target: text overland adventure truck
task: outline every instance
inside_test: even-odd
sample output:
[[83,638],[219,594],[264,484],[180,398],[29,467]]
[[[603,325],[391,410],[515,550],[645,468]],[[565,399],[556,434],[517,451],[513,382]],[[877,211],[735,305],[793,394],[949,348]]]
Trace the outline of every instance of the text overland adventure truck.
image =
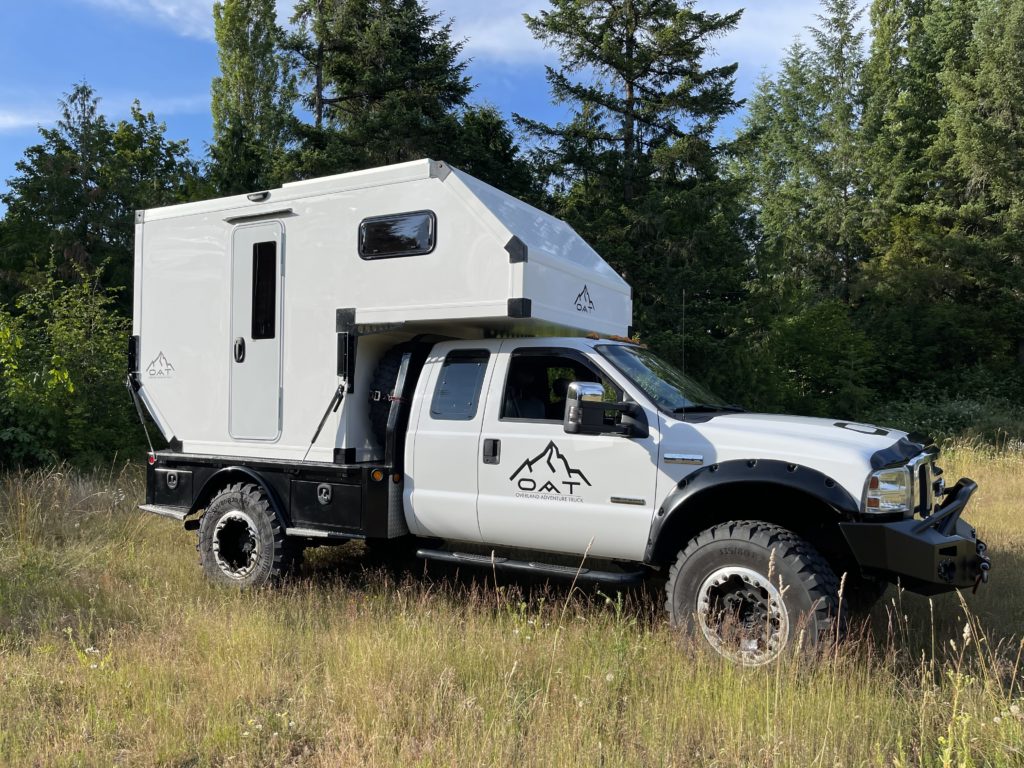
[[415,544],[421,558],[624,585],[658,573],[667,576],[667,610],[672,625],[695,625],[719,652],[747,664],[769,661],[804,630],[810,643],[827,636],[840,608],[840,575],[847,574],[845,595],[869,603],[889,581],[926,594],[973,586],[988,575],[985,547],[960,515],[977,485],[966,478],[946,488],[931,443],[894,430],[832,420],[751,414],[726,405],[641,346],[627,341],[632,315],[630,288],[568,225],[443,163],[427,160],[283,185],[281,189],[138,212],[135,231],[134,332],[130,349],[130,386],[168,441],[171,449],[150,455],[145,510],[183,521],[198,532],[202,566],[213,581],[244,586],[262,585],[288,569],[306,546],[365,539],[370,546]]

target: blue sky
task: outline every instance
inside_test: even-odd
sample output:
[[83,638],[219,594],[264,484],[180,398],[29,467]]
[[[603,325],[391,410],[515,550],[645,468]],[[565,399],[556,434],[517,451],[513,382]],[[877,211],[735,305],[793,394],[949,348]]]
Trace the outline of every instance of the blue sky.
[[[209,85],[218,68],[211,13],[212,0],[3,0],[0,9],[0,97],[0,186],[5,187],[26,147],[38,141],[37,126],[51,124],[57,114],[57,100],[77,81],[87,80],[102,98],[101,109],[113,119],[126,116],[133,98],[167,124],[169,138],[187,138],[194,156],[202,156],[211,135]],[[555,55],[530,37],[521,15],[548,6],[541,0],[428,0],[429,8],[455,20],[456,36],[467,38],[464,54],[472,60],[468,70],[476,86],[474,100],[493,104],[507,114],[517,112],[536,119],[555,122],[566,114],[564,108],[551,104],[544,78],[544,64],[556,62]],[[739,62],[737,95],[749,96],[761,71],[773,72],[784,48],[814,20],[818,0],[750,0],[738,31],[718,41],[713,62]],[[742,3],[719,0],[698,0],[698,7],[724,12],[743,7]],[[279,19],[284,23],[291,14],[292,0],[278,0]]]

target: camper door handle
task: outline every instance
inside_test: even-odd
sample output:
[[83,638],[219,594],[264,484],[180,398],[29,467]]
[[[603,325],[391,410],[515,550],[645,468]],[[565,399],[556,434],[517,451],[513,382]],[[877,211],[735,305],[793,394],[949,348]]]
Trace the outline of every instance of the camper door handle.
[[243,337],[236,337],[234,341],[234,359],[236,363],[240,363],[244,362],[245,356],[245,341]]

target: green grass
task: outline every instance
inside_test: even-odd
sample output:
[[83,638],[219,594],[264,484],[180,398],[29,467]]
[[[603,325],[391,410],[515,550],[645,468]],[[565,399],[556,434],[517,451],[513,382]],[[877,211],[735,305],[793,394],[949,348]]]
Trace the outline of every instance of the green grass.
[[1019,509],[1024,490],[1024,452],[1012,446],[993,449],[954,444],[944,459],[950,478],[969,474],[982,484],[968,515],[989,543],[994,561],[993,581],[976,596],[947,595],[929,600],[892,590],[867,623],[855,626],[852,639],[818,657],[794,656],[764,669],[738,669],[668,629],[656,600],[638,593],[623,598],[559,587],[529,589],[499,576],[498,586],[441,573],[414,577],[366,567],[358,545],[312,553],[300,576],[281,588],[245,593],[208,586],[196,562],[195,538],[173,523],[134,510],[144,491],[138,468],[85,477],[66,471],[0,476],[0,765],[171,765],[175,766],[356,765],[929,766],[1024,765],[1024,678],[1021,655],[1024,620],[1024,529]]

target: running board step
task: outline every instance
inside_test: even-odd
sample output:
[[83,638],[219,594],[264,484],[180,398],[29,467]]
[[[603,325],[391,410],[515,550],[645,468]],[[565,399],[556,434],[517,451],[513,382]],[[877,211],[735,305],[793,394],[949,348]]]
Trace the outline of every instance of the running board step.
[[305,538],[316,538],[338,540],[342,541],[359,540],[365,540],[365,534],[349,533],[319,529],[297,527],[285,528],[285,534],[290,537]]
[[138,508],[143,511],[148,512],[180,521],[183,521],[189,512],[189,507],[184,507],[161,505],[140,505]]
[[625,572],[605,571],[532,561],[516,560],[504,557],[429,549],[419,549],[416,556],[422,559],[508,571],[555,577],[586,582],[593,582],[621,586],[630,586],[639,584],[644,580],[645,572],[640,570]]

